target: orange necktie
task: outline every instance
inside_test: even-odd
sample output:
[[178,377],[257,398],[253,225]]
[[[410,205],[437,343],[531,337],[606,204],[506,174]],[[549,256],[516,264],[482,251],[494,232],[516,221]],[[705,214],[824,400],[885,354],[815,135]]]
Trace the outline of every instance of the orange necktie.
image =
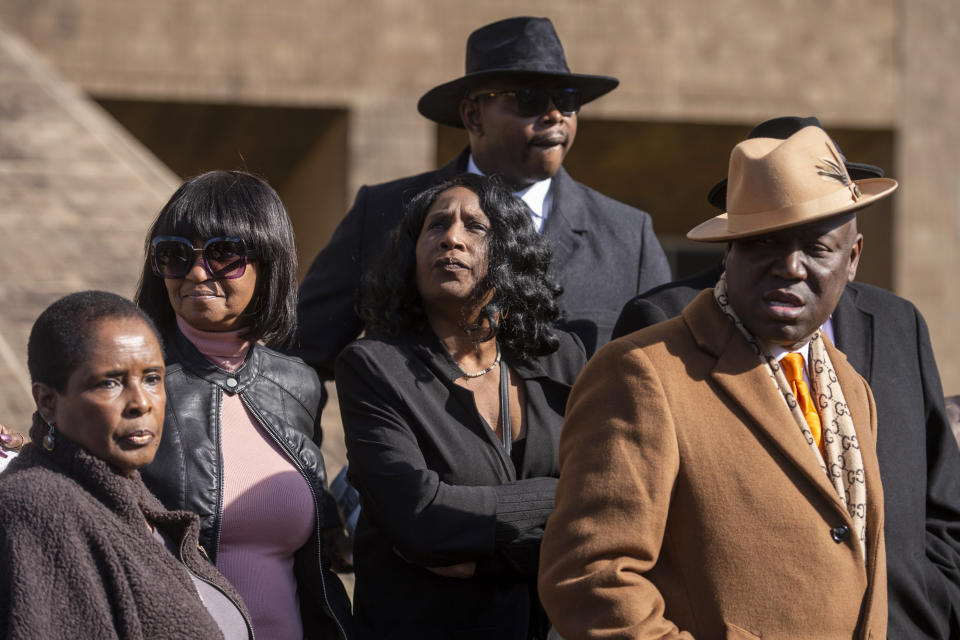
[[810,395],[807,384],[804,382],[802,373],[803,365],[803,356],[798,353],[789,353],[782,357],[779,362],[793,393],[797,400],[800,409],[806,421],[817,446],[822,452],[821,421],[815,405]]

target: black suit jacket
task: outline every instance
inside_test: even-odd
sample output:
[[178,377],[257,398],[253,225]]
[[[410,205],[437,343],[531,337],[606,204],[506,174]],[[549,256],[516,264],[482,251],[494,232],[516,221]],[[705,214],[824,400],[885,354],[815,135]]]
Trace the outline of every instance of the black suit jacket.
[[612,337],[618,338],[638,330],[680,315],[682,311],[702,289],[714,287],[723,272],[722,264],[686,278],[658,286],[631,299],[623,308],[615,324]]
[[[558,302],[564,317],[560,326],[579,335],[589,355],[608,341],[622,305],[635,295],[670,280],[669,267],[648,214],[607,197],[573,180],[562,167],[552,183],[552,208],[542,233],[553,251],[551,273],[565,289]],[[299,307],[299,334],[294,353],[316,368],[323,378],[333,378],[333,362],[340,351],[363,330],[355,308],[361,275],[377,265],[389,242],[391,232],[401,220],[406,204],[422,190],[465,172],[470,149],[465,149],[458,157],[440,169],[378,185],[361,187],[353,206],[334,233],[328,245],[317,255],[301,285]]]
[[[889,611],[888,638],[960,638],[960,454],[946,417],[942,389],[925,322],[913,304],[883,289],[855,282],[847,286],[832,316],[837,347],[844,352],[852,366],[866,379],[874,394],[878,419],[877,452],[884,491]],[[616,327],[615,338],[676,315],[701,289],[714,286],[722,270],[717,268],[633,298],[624,308]]]

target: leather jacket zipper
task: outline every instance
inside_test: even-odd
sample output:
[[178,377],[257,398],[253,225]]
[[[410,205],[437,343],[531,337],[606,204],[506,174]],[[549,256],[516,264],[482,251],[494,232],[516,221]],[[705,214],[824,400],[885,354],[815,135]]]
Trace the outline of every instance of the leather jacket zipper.
[[222,432],[223,392],[220,388],[214,385],[214,389],[217,394],[216,401],[217,418],[215,422],[216,426],[216,444],[217,466],[218,470],[217,477],[218,486],[217,495],[217,502],[213,544],[213,552],[211,561],[215,566],[218,555],[222,529],[222,522],[224,506],[223,494],[224,490],[223,479]]
[[258,422],[270,436],[273,441],[283,450],[292,464],[297,468],[310,490],[315,506],[315,520],[316,526],[315,531],[317,538],[317,561],[320,567],[320,582],[326,610],[337,625],[341,639],[347,640],[347,635],[341,623],[331,607],[327,593],[326,582],[323,575],[322,558],[322,539],[320,522],[322,516],[321,505],[314,486],[299,459],[284,441],[275,434],[272,429],[264,419],[261,413],[247,401],[245,394],[241,392],[238,394],[243,404],[256,418]]

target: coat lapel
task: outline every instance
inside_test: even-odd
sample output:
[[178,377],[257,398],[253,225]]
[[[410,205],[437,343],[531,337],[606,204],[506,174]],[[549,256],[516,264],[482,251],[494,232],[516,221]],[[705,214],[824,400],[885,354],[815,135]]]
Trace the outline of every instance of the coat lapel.
[[790,463],[801,471],[817,489],[840,510],[846,513],[836,491],[830,483],[798,427],[792,414],[771,380],[767,369],[747,341],[738,334],[733,336],[727,349],[721,354],[711,375],[717,385],[733,399],[753,422],[758,431],[766,436],[784,455]]
[[553,178],[551,186],[551,210],[544,227],[544,238],[548,241],[553,254],[551,263],[552,269],[555,273],[563,272],[564,266],[582,242],[582,236],[589,232],[589,226],[584,218],[586,214],[582,200],[574,182],[562,167]]
[[714,300],[712,290],[705,290],[681,313],[700,347],[716,356],[716,364],[711,373],[712,380],[746,415],[761,436],[765,436],[785,457],[788,462],[802,472],[821,494],[831,502],[839,512],[849,517],[840,499],[802,435],[788,407],[771,380],[766,367],[748,342],[722,313]]
[[872,380],[872,364],[874,348],[874,318],[872,313],[856,304],[857,291],[848,285],[842,295],[832,316],[836,341],[836,347],[845,354],[852,367],[866,379],[869,384]]

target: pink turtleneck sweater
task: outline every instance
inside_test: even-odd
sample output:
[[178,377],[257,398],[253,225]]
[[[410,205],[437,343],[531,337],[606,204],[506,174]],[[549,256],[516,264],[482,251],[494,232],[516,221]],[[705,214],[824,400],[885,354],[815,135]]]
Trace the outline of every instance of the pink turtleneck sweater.
[[[312,494],[303,477],[241,401],[240,396],[225,391],[222,395],[221,436],[221,453],[223,472],[223,512],[216,566],[240,593],[251,615],[256,636],[260,638],[302,640],[303,634],[293,563],[293,554],[306,543],[314,532],[316,513]],[[239,331],[221,332],[205,332],[194,329],[177,317],[178,327],[191,343],[215,365],[226,371],[233,371],[241,367],[251,344],[239,337]]]

